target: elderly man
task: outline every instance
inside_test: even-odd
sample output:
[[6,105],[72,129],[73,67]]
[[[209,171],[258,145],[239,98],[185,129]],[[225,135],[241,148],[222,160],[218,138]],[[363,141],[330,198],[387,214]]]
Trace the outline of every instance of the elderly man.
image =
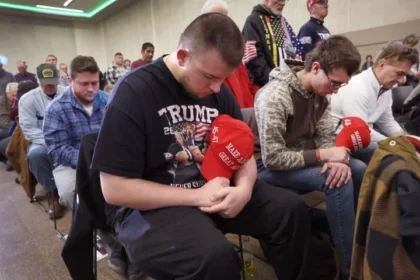
[[[6,149],[8,144],[10,140],[9,130],[12,124],[12,120],[11,120],[9,115],[12,104],[16,96],[17,91],[18,83],[13,82],[6,85],[6,94],[0,96],[0,161],[5,162],[8,160],[5,154]],[[8,170],[12,170],[9,166]]]
[[252,13],[246,20],[243,30],[243,34],[246,40],[246,46],[243,61],[251,75],[254,83],[261,87],[265,85],[269,80],[269,73],[276,67],[283,65],[284,59],[291,58],[301,58],[302,47],[291,27],[282,14],[284,8],[286,4],[287,0],[264,0],[264,3],[254,7]]
[[59,72],[55,65],[49,63],[45,63],[37,66],[37,76],[41,86],[31,91],[21,97],[18,104],[19,116],[19,123],[26,139],[31,142],[27,154],[27,159],[29,168],[43,188],[49,198],[49,215],[50,219],[56,219],[62,217],[64,213],[64,207],[59,204],[59,197],[52,173],[53,167],[52,161],[48,154],[42,130],[42,126],[46,108],[53,99],[63,94],[66,88],[58,85],[59,81]]
[[16,81],[19,83],[23,81],[27,81],[28,80],[33,82],[37,84],[38,83],[35,74],[27,71],[27,65],[25,61],[18,61],[17,64],[18,73],[15,76]]
[[299,40],[303,47],[302,54],[302,59],[305,60],[306,55],[315,47],[318,41],[326,39],[330,37],[330,33],[328,29],[324,25],[324,21],[328,14],[328,0],[307,0],[307,8],[310,14],[310,20],[302,26],[298,34]]

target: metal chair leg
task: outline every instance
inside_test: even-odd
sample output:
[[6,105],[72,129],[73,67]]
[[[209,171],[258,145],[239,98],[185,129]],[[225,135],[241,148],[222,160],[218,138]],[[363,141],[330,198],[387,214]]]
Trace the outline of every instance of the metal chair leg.
[[241,260],[242,276],[242,280],[246,280],[245,270],[245,266],[243,252],[244,250],[243,249],[242,236],[240,235],[238,235],[239,241],[239,249]]

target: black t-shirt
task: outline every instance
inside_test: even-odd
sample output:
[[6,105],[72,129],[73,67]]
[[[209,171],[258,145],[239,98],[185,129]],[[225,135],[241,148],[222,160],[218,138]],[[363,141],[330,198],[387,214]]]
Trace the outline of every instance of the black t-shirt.
[[[201,99],[194,98],[189,95],[168,69],[162,57],[153,63],[133,71],[117,84],[103,121],[93,158],[92,168],[106,173],[129,178],[138,178],[177,187],[192,188],[198,188],[206,183],[200,172],[202,159],[208,146],[208,140],[211,124],[218,115],[227,114],[237,119],[242,119],[240,109],[233,95],[226,86],[222,85],[220,92]],[[114,217],[118,207],[107,210],[109,223],[114,224]]]

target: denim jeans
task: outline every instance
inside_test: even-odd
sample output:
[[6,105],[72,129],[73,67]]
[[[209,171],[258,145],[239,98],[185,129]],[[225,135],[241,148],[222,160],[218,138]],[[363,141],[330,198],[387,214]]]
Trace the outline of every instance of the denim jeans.
[[53,179],[53,164],[52,160],[48,154],[46,146],[35,144],[31,144],[28,149],[27,155],[27,159],[29,166],[30,171],[32,172],[37,180],[41,185],[43,189],[47,192],[52,191],[56,189],[55,183]]
[[367,165],[368,165],[374,153],[378,147],[378,146],[377,142],[371,142],[369,146],[359,151],[352,152],[351,155],[352,158],[358,159],[362,161]]
[[5,139],[0,140],[0,161],[5,160],[3,161],[7,161],[7,157],[6,152],[8,145],[11,139],[10,135],[9,137],[3,138]]
[[355,205],[354,201],[357,200],[364,174],[366,170],[366,164],[359,160],[355,159],[351,159],[349,164],[352,171],[352,179],[347,183],[338,188],[331,189],[324,184],[330,172],[328,171],[322,175],[321,172],[322,166],[313,166],[295,170],[281,171],[273,171],[266,169],[261,163],[258,167],[258,177],[269,183],[280,187],[298,190],[315,190],[324,192],[326,196],[327,217],[334,244],[339,253],[341,268],[341,275],[342,279],[349,279],[349,274],[351,259],[355,219]]

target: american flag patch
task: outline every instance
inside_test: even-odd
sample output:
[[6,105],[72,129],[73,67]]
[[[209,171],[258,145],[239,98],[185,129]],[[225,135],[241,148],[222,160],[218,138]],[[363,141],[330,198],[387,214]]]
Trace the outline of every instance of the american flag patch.
[[247,41],[245,45],[245,47],[244,56],[242,60],[243,64],[245,64],[250,61],[257,57],[256,42],[257,41]]
[[204,141],[203,140],[206,135],[206,133],[210,132],[211,128],[211,125],[209,124],[204,124],[200,122],[196,122],[195,125],[195,133],[194,140],[198,142]]

